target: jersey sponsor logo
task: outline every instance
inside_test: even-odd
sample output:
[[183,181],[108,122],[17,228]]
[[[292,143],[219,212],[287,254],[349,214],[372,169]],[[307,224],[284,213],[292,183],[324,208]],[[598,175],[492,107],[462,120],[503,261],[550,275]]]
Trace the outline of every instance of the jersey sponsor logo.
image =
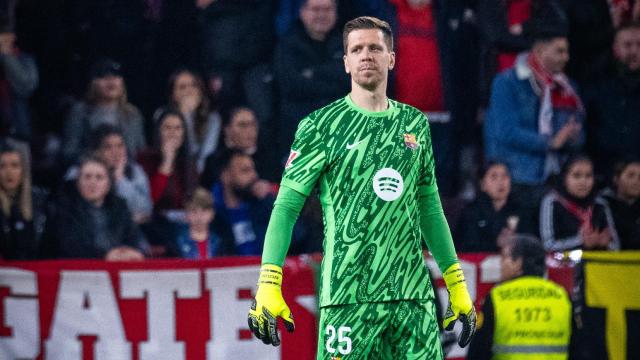
[[347,150],[350,150],[356,147],[361,143],[362,143],[363,140],[362,140],[349,144],[347,144],[346,147]]
[[300,152],[296,150],[291,150],[290,154],[285,165],[285,169],[289,167],[296,157],[297,158],[300,154]]
[[381,199],[385,201],[393,201],[397,199],[402,195],[404,188],[403,179],[400,173],[391,168],[383,168],[374,175],[373,184],[373,188],[376,195]]
[[417,142],[415,134],[405,133],[404,136],[404,142],[407,147],[413,150],[417,149],[419,145]]

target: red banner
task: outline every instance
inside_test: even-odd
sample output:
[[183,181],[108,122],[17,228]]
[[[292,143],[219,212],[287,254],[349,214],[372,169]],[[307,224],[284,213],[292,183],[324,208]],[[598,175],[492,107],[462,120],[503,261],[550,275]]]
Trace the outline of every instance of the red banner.
[[[260,258],[248,257],[222,258],[205,261],[159,260],[136,263],[109,263],[101,261],[68,261],[8,262],[0,266],[0,359],[20,359],[25,358],[79,360],[137,360],[186,359],[193,360],[216,359],[315,359],[317,333],[314,270],[318,263],[308,256],[288,258],[284,268],[283,294],[295,317],[296,330],[294,334],[283,333],[282,347],[266,346],[252,336],[247,325],[246,315],[259,270]],[[499,259],[497,255],[472,254],[460,256],[472,298],[482,299],[499,278]],[[451,359],[465,356],[464,350],[456,347],[448,354]],[[441,279],[437,281],[442,303],[448,299]],[[554,272],[570,280],[568,267]],[[427,260],[437,279],[439,274],[432,259]]]

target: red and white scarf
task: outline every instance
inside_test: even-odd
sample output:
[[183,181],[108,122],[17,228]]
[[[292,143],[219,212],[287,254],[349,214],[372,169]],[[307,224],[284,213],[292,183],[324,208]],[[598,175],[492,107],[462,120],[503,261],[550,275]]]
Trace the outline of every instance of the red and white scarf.
[[551,136],[553,132],[552,125],[553,114],[555,109],[561,109],[571,111],[581,111],[583,108],[583,104],[568,80],[567,76],[563,73],[554,74],[546,70],[532,53],[528,53],[527,62],[537,83],[541,89],[541,95],[540,108],[538,120],[538,130],[540,134]]

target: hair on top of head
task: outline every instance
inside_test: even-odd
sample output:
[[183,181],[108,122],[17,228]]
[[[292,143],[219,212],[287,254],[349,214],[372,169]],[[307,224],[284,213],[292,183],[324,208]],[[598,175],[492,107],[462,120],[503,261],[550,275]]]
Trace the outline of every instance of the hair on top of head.
[[344,25],[343,32],[343,46],[345,54],[347,53],[348,43],[348,37],[351,32],[356,30],[371,29],[376,29],[382,31],[384,39],[389,51],[393,51],[393,35],[391,27],[387,22],[374,17],[366,16],[362,16],[349,21]]
[[192,209],[212,209],[214,206],[214,201],[211,192],[202,187],[197,187],[185,203],[185,207],[187,210]]
[[509,244],[511,247],[511,257],[513,260],[522,259],[522,275],[539,276],[543,276],[546,269],[545,261],[546,255],[544,248],[538,238],[532,235],[526,234],[516,234],[511,237]]
[[491,160],[487,162],[483,165],[484,166],[479,167],[477,173],[477,178],[480,182],[485,177],[488,171],[492,168],[496,166],[502,166],[506,169],[508,174],[510,175],[510,171],[508,166],[506,163],[499,161],[495,160]]

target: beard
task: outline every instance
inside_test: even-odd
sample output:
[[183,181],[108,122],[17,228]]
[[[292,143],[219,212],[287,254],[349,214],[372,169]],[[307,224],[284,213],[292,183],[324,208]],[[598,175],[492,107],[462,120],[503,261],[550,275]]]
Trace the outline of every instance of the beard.
[[253,184],[244,187],[234,186],[233,191],[235,195],[243,201],[253,201],[257,200],[257,198],[253,193],[252,188]]

